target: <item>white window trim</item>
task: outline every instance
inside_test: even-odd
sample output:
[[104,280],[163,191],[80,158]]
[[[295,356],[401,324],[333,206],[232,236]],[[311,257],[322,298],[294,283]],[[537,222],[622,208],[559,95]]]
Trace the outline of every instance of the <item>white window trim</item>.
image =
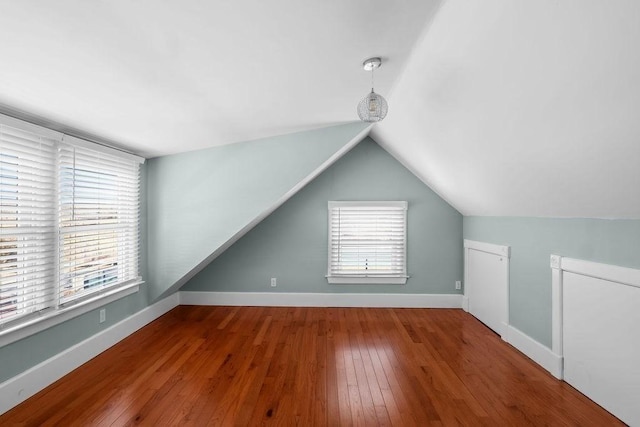
[[[91,311],[138,292],[140,285],[146,283],[140,278],[114,288],[106,288],[93,294],[65,304],[56,304],[49,308],[15,320],[0,324],[0,348],[4,346],[20,340]],[[145,162],[145,158],[121,151],[117,149],[83,140],[37,125],[18,119],[0,114],[0,123],[57,139],[60,144],[63,140],[99,151],[109,153],[116,153],[124,158],[137,161],[141,164]]]
[[328,244],[327,273],[326,277],[329,284],[381,284],[404,285],[409,277],[406,272],[407,270],[407,237],[406,233],[407,229],[407,216],[405,213],[405,218],[404,265],[404,274],[398,275],[381,275],[369,276],[360,274],[348,275],[339,275],[331,274],[331,213],[332,208],[349,206],[358,207],[402,207],[406,212],[408,209],[408,201],[328,201],[328,210],[329,213],[327,234]]
[[404,285],[409,277],[410,276],[396,276],[382,277],[378,276],[374,277],[370,276],[363,276],[359,277],[334,275],[332,276],[326,275],[329,284],[381,284]]

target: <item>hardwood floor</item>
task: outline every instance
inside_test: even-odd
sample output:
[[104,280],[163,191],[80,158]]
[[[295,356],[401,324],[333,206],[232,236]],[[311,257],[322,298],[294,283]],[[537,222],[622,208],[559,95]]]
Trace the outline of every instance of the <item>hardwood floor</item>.
[[567,384],[556,380],[463,310],[432,309],[286,308],[248,307],[202,307],[180,306],[0,417],[0,425],[68,426],[73,425],[214,425],[289,425],[312,426],[363,425],[425,426],[430,425],[552,425],[606,426],[623,424]]

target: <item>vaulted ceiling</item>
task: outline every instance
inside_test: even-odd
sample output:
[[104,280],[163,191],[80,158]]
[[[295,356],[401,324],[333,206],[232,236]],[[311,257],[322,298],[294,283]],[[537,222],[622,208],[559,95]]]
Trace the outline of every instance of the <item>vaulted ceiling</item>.
[[376,76],[378,90],[387,93],[406,62],[416,39],[436,11],[439,0],[359,0],[337,1],[263,0],[183,0],[177,1],[135,0],[86,1],[82,0],[24,1],[0,1],[0,103],[88,133],[151,157],[357,121],[356,104],[370,89],[370,77],[362,68],[362,62],[370,56],[381,56],[386,63]]
[[497,0],[483,1],[449,0],[443,4],[427,31],[417,45],[404,73],[391,94],[389,116],[372,131],[373,137],[431,187],[465,215],[640,218],[640,1],[565,0]]
[[289,0],[261,1],[257,0],[156,2],[151,0],[95,2],[77,0],[41,1],[0,1],[0,111],[33,117],[77,134],[95,137],[149,157],[164,155],[356,121],[355,104],[369,91],[369,76],[362,71],[361,62],[371,55],[383,56],[384,65],[376,74],[376,91],[386,96],[390,104],[389,117],[373,128],[371,136],[464,215],[483,215],[640,218],[640,82],[640,2],[629,0],[487,0],[430,0],[307,2]]

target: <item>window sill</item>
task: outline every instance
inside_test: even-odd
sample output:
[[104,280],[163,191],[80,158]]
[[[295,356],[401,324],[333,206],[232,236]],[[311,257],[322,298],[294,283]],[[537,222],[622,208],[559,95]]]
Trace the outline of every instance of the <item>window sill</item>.
[[139,281],[123,287],[100,294],[68,307],[63,307],[56,310],[46,310],[27,321],[15,324],[0,325],[0,348],[4,346],[20,340],[56,325],[103,306],[117,300],[138,292],[140,284],[145,282]]
[[407,283],[408,276],[385,277],[347,276],[327,276],[328,284],[382,284],[403,285]]

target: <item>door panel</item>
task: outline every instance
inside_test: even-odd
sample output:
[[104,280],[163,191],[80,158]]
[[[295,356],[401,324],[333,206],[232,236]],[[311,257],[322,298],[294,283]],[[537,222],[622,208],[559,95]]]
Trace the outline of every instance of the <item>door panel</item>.
[[505,315],[507,311],[508,274],[505,274],[505,269],[508,273],[505,256],[469,249],[467,257],[467,279],[466,288],[469,306],[469,312],[503,337],[506,332],[506,320]]

